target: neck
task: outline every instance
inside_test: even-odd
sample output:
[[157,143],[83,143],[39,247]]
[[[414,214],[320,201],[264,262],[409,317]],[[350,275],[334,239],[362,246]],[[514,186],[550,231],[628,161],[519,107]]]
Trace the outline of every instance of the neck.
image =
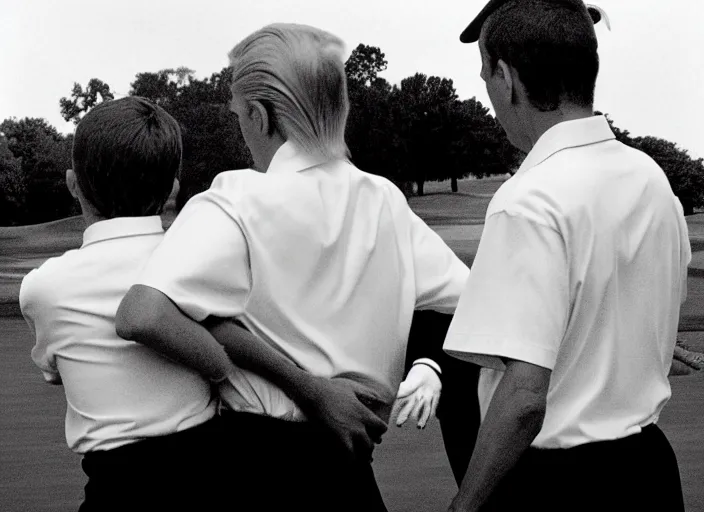
[[84,220],[85,226],[87,228],[93,224],[106,219],[102,217],[91,213],[89,213],[83,212],[82,216]]
[[82,212],[82,216],[84,220],[85,226],[86,229],[93,224],[103,220],[107,220],[83,197],[81,195],[78,199]]
[[259,162],[261,169],[258,169],[262,172],[266,172],[268,169],[275,154],[286,141],[277,131],[269,140],[264,149],[261,162]]
[[524,122],[526,138],[525,142],[529,145],[526,152],[533,148],[542,135],[554,126],[563,122],[593,117],[594,112],[592,107],[579,107],[572,105],[560,106],[556,111],[544,112],[533,110],[525,116]]

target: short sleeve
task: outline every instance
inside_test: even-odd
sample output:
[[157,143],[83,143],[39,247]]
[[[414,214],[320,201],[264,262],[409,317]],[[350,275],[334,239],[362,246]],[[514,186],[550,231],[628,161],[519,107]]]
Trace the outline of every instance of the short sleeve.
[[678,198],[675,198],[679,219],[681,247],[680,249],[681,261],[681,294],[680,301],[682,305],[686,302],[688,290],[688,284],[687,280],[688,276],[688,269],[692,259],[692,254],[689,236],[689,230],[684,213],[683,208]]
[[230,318],[242,314],[251,284],[248,253],[246,240],[233,214],[224,209],[208,191],[192,198],[178,216],[140,274],[137,283],[157,289],[170,298],[186,315],[199,322],[210,316]]
[[553,228],[522,216],[502,211],[491,216],[487,220],[471,273],[445,340],[444,350],[452,356],[498,370],[504,370],[503,358],[523,361],[553,370],[569,317],[569,276],[566,249],[562,236]]
[[416,310],[432,310],[442,313],[454,313],[470,272],[468,267],[461,261],[439,235],[435,232],[413,212],[409,210],[411,217],[411,239],[414,261],[416,292]]
[[29,327],[34,337],[35,343],[31,353],[32,360],[42,372],[45,380],[49,382],[55,382],[60,379],[52,344],[52,335],[58,335],[54,319],[56,315],[55,309],[51,307],[51,286],[43,282],[37,270],[33,270],[25,276],[21,285],[19,297],[20,308],[23,316]]

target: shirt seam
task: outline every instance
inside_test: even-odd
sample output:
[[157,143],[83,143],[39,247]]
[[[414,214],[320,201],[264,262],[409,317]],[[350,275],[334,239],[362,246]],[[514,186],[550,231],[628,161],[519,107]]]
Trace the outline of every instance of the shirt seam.
[[552,231],[560,236],[560,237],[564,242],[564,238],[559,230],[545,222],[530,218],[522,213],[514,211],[510,211],[508,207],[501,207],[501,208],[489,214],[486,220],[488,220],[497,215],[501,214],[505,214],[510,217],[516,218],[519,217],[524,220],[534,225],[543,227]]

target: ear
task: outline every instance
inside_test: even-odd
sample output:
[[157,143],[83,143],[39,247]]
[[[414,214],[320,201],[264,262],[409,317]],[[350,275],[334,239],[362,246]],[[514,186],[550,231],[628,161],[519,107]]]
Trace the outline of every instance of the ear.
[[267,110],[261,102],[256,100],[249,103],[249,115],[254,124],[259,130],[262,135],[269,136],[271,132],[271,120]]
[[496,72],[499,78],[499,84],[501,92],[504,96],[504,100],[508,103],[514,103],[516,82],[513,75],[513,70],[506,62],[501,59],[498,59]]
[[79,199],[79,190],[78,185],[77,178],[73,169],[68,169],[66,172],[66,184],[68,189],[70,193],[75,199]]

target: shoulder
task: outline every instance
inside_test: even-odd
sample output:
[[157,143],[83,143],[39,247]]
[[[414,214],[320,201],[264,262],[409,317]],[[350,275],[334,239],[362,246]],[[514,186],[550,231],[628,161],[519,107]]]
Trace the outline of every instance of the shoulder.
[[291,196],[291,188],[296,186],[299,181],[297,173],[293,173],[273,176],[250,169],[227,171],[217,175],[209,189],[195,197],[200,201],[212,202],[227,210],[241,208],[243,202],[260,201],[266,201],[279,198],[283,196]]
[[535,171],[540,171],[537,167],[529,170],[524,174],[514,176],[505,182],[496,193],[489,206],[487,213],[487,218],[500,213],[520,217],[532,222],[555,230],[559,230],[561,219],[565,214],[565,210],[559,189],[555,182]]
[[68,288],[71,271],[80,263],[79,250],[71,250],[60,256],[48,259],[37,268],[32,270],[23,278],[20,289],[19,298],[20,307],[23,313],[57,305]]
[[387,178],[382,176],[365,172],[357,168],[350,162],[345,162],[345,165],[349,168],[349,172],[356,176],[362,182],[366,182],[374,188],[384,194],[386,198],[393,206],[409,208],[408,201],[406,197],[397,185]]
[[252,185],[256,186],[266,175],[251,169],[239,169],[226,171],[219,173],[213,180],[209,189],[205,193],[214,193],[227,191],[238,190],[248,185]]
[[195,217],[204,219],[207,215],[223,215],[233,217],[237,209],[246,198],[254,192],[266,189],[263,179],[265,175],[251,169],[241,169],[221,172],[216,176],[208,189],[194,196],[186,203],[169,230],[173,231],[187,220],[191,220]]

